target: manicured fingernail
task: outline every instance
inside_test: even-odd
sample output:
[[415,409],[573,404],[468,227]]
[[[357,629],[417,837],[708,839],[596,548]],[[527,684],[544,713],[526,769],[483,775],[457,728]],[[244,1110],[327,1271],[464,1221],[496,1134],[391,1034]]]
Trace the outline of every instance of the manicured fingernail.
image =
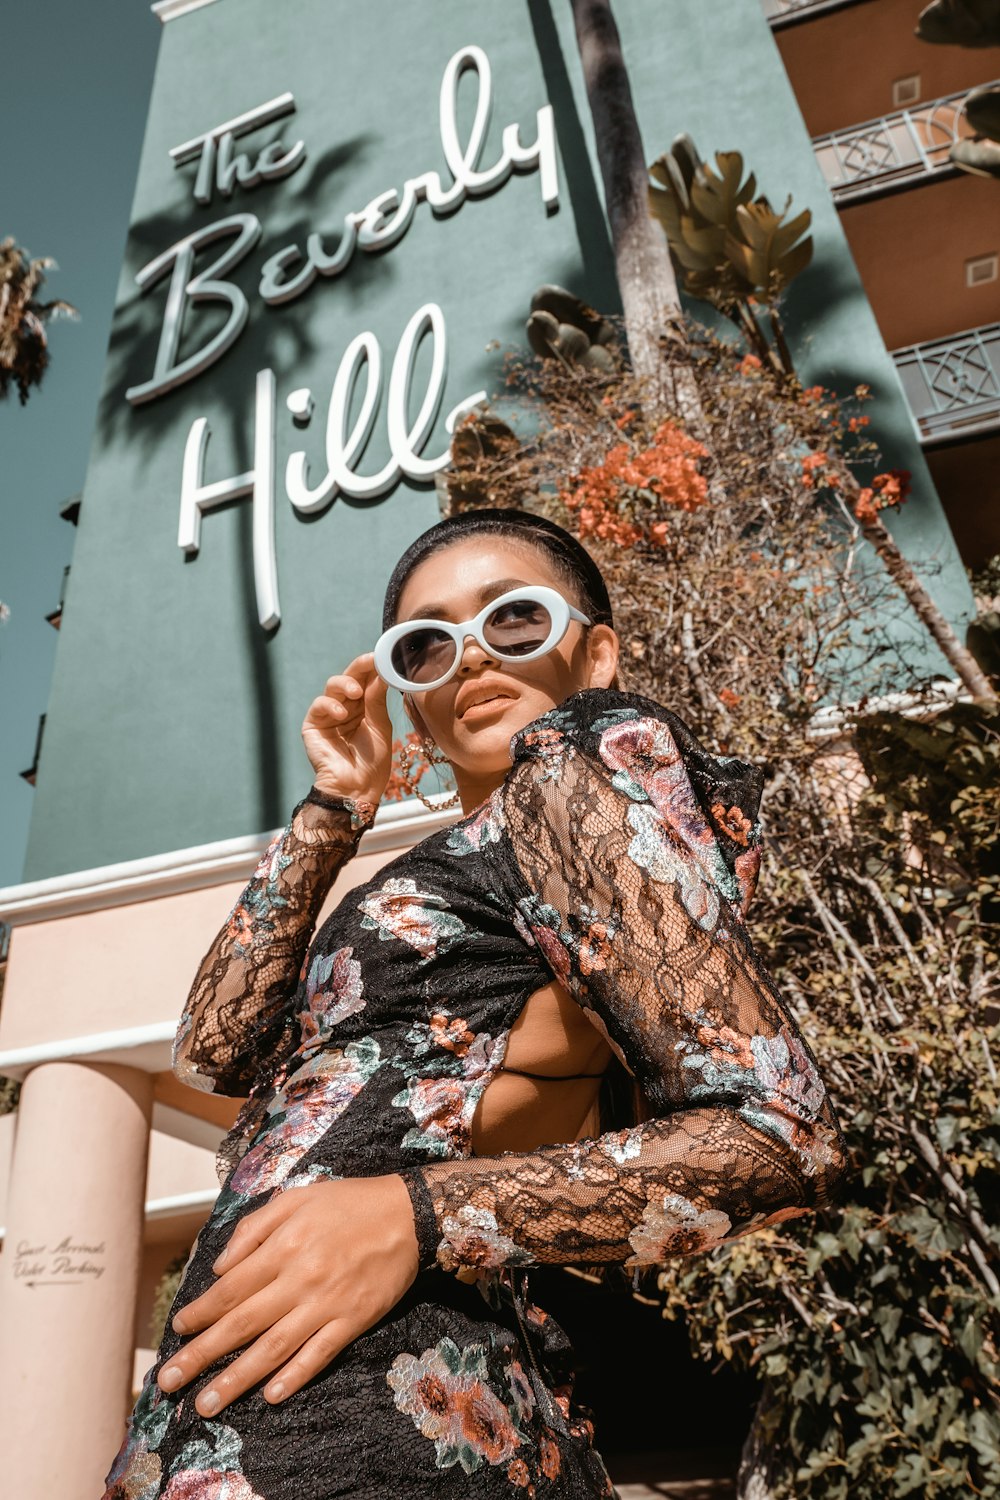
[[203,1392],[197,1399],[196,1405],[203,1414],[209,1416],[214,1415],[219,1409],[221,1405],[221,1398],[215,1391]]
[[174,1332],[179,1333],[185,1332],[187,1327],[183,1314],[179,1313],[172,1319],[172,1328]]
[[169,1391],[178,1388],[183,1381],[184,1377],[181,1368],[175,1365],[170,1365],[161,1371],[159,1381],[161,1388]]
[[229,1253],[228,1246],[219,1255],[213,1264],[213,1270],[218,1270],[224,1265],[228,1257]]
[[281,1382],[277,1382],[267,1387],[265,1392],[266,1400],[276,1402],[284,1398],[285,1390],[285,1385]]

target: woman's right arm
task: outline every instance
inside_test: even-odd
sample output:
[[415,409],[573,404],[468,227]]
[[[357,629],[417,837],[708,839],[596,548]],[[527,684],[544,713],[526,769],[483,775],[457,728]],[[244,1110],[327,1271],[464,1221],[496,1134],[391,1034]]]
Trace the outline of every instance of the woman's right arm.
[[200,1090],[239,1096],[246,1095],[267,1054],[272,1053],[289,1018],[289,1000],[294,993],[319,911],[337,873],[356,850],[360,834],[371,820],[360,803],[325,798],[314,787],[295,809],[287,827],[272,840],[201,963],[179,1023],[173,1050],[173,1068],[180,1081]]
[[286,828],[272,841],[200,965],[180,1021],[174,1045],[173,1069],[182,1082],[203,1091],[244,1096],[291,1020],[290,1007],[320,908],[338,872],[355,852],[363,829],[370,823],[388,778],[392,730],[385,704],[385,686],[375,674],[370,654],[355,659],[343,674],[328,679],[325,692],[310,705],[301,734],[315,773],[315,785],[296,807]]

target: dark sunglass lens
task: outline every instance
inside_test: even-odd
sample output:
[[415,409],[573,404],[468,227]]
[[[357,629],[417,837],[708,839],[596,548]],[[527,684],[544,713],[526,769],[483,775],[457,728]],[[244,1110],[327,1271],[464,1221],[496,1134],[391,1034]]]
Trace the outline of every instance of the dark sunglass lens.
[[514,656],[529,653],[541,647],[551,632],[552,622],[549,612],[540,602],[527,599],[513,600],[501,605],[488,617],[484,629],[484,638],[501,655]]
[[446,674],[455,661],[455,642],[450,636],[440,630],[421,628],[407,633],[398,640],[393,647],[391,659],[393,668],[400,676],[413,683],[431,682]]

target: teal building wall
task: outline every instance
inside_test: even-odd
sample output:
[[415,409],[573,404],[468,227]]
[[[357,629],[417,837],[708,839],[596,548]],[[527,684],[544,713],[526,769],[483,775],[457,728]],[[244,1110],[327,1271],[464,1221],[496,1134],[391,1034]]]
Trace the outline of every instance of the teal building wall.
[[[24,878],[36,879],[279,827],[310,780],[298,733],[308,702],[378,633],[383,585],[400,550],[439,516],[432,483],[404,478],[374,500],[338,498],[311,516],[293,509],[283,481],[289,454],[306,451],[312,484],[323,474],[326,407],[344,350],[365,330],[377,336],[388,372],[402,330],[418,307],[437,303],[447,326],[447,371],[441,409],[423,452],[428,459],[446,451],[445,414],[468,395],[498,386],[501,346],[520,342],[530,294],[542,282],[560,282],[608,311],[617,307],[613,267],[569,6],[562,0],[413,0],[405,6],[386,0],[217,0],[164,26],[66,604],[38,778]],[[914,498],[898,519],[899,535],[945,609],[960,623],[970,610],[969,591],[902,398],[758,0],[620,0],[616,7],[648,157],[658,154],[684,128],[705,152],[739,146],[774,202],[788,194],[814,211],[815,264],[792,290],[788,318],[805,379],[848,389],[863,379],[875,389],[887,462],[914,472]],[[536,140],[538,110],[552,104],[558,148],[558,207],[546,208],[539,169],[514,172],[504,184],[438,218],[420,202],[405,235],[378,254],[357,250],[345,271],[274,307],[257,295],[262,263],[317,230],[332,254],[346,213],[432,169],[449,185],[438,119],[439,86],[450,57],[469,44],[484,49],[492,69],[493,111],[479,165],[485,170],[501,156],[504,128],[516,123],[523,145]],[[249,307],[245,327],[222,358],[171,391],[137,405],[124,394],[153,376],[170,278],[140,291],[135,276],[184,237],[237,213],[257,216],[261,237],[226,278],[240,286]],[[177,546],[182,462],[192,423],[207,418],[206,484],[253,469],[255,378],[265,368],[275,375],[275,539],[280,625],[260,625],[254,579],[253,505],[248,497],[205,512],[196,555]],[[270,141],[305,142],[305,161],[289,175],[195,202],[196,161],[174,166],[170,149],[289,91],[295,111],[234,143],[251,157]],[[197,352],[227,319],[221,301],[188,306],[178,358]],[[390,459],[384,390],[360,470],[374,474]],[[471,130],[477,80],[469,73],[459,83],[459,137]],[[316,406],[308,427],[294,423],[286,398],[308,387]],[[427,340],[416,359],[410,417],[419,403],[431,358]],[[203,249],[192,270],[204,271],[228,243],[224,237]]]

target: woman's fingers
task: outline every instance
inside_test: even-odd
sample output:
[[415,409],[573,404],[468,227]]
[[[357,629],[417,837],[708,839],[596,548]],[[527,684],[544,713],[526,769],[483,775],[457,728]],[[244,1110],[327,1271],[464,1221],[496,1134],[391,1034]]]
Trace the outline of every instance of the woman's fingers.
[[385,707],[386,686],[375,671],[372,653],[368,653],[353,660],[344,673],[336,674],[328,678],[323,693],[313,700],[308,716],[314,723],[328,727],[344,728],[378,710],[381,701],[382,716],[389,720]]
[[340,1318],[328,1322],[304,1341],[290,1360],[282,1366],[264,1388],[262,1394],[267,1401],[273,1404],[281,1402],[299,1390],[328,1365],[338,1354],[371,1326],[354,1319]]
[[374,666],[374,654],[369,652],[356,657],[343,672],[328,678],[326,686],[327,693],[341,693],[353,699],[359,699],[363,697],[367,686],[372,679],[380,680]]
[[271,1234],[301,1206],[302,1200],[298,1195],[306,1190],[302,1188],[293,1188],[277,1192],[271,1200],[246,1216],[240,1221],[226,1245],[213,1264],[213,1270],[218,1274],[231,1271],[265,1243]]
[[[174,1391],[185,1385],[222,1357],[244,1347],[260,1335],[266,1335],[292,1311],[301,1316],[304,1309],[295,1309],[294,1299],[283,1298],[279,1302],[269,1288],[224,1315],[179,1350],[159,1373],[158,1383],[163,1390]],[[287,1357],[288,1349],[284,1350],[277,1358]]]
[[219,1372],[197,1395],[194,1405],[203,1416],[212,1416],[222,1410],[238,1397],[280,1369],[313,1335],[322,1316],[306,1308],[297,1308],[264,1332],[235,1360],[223,1371]]

